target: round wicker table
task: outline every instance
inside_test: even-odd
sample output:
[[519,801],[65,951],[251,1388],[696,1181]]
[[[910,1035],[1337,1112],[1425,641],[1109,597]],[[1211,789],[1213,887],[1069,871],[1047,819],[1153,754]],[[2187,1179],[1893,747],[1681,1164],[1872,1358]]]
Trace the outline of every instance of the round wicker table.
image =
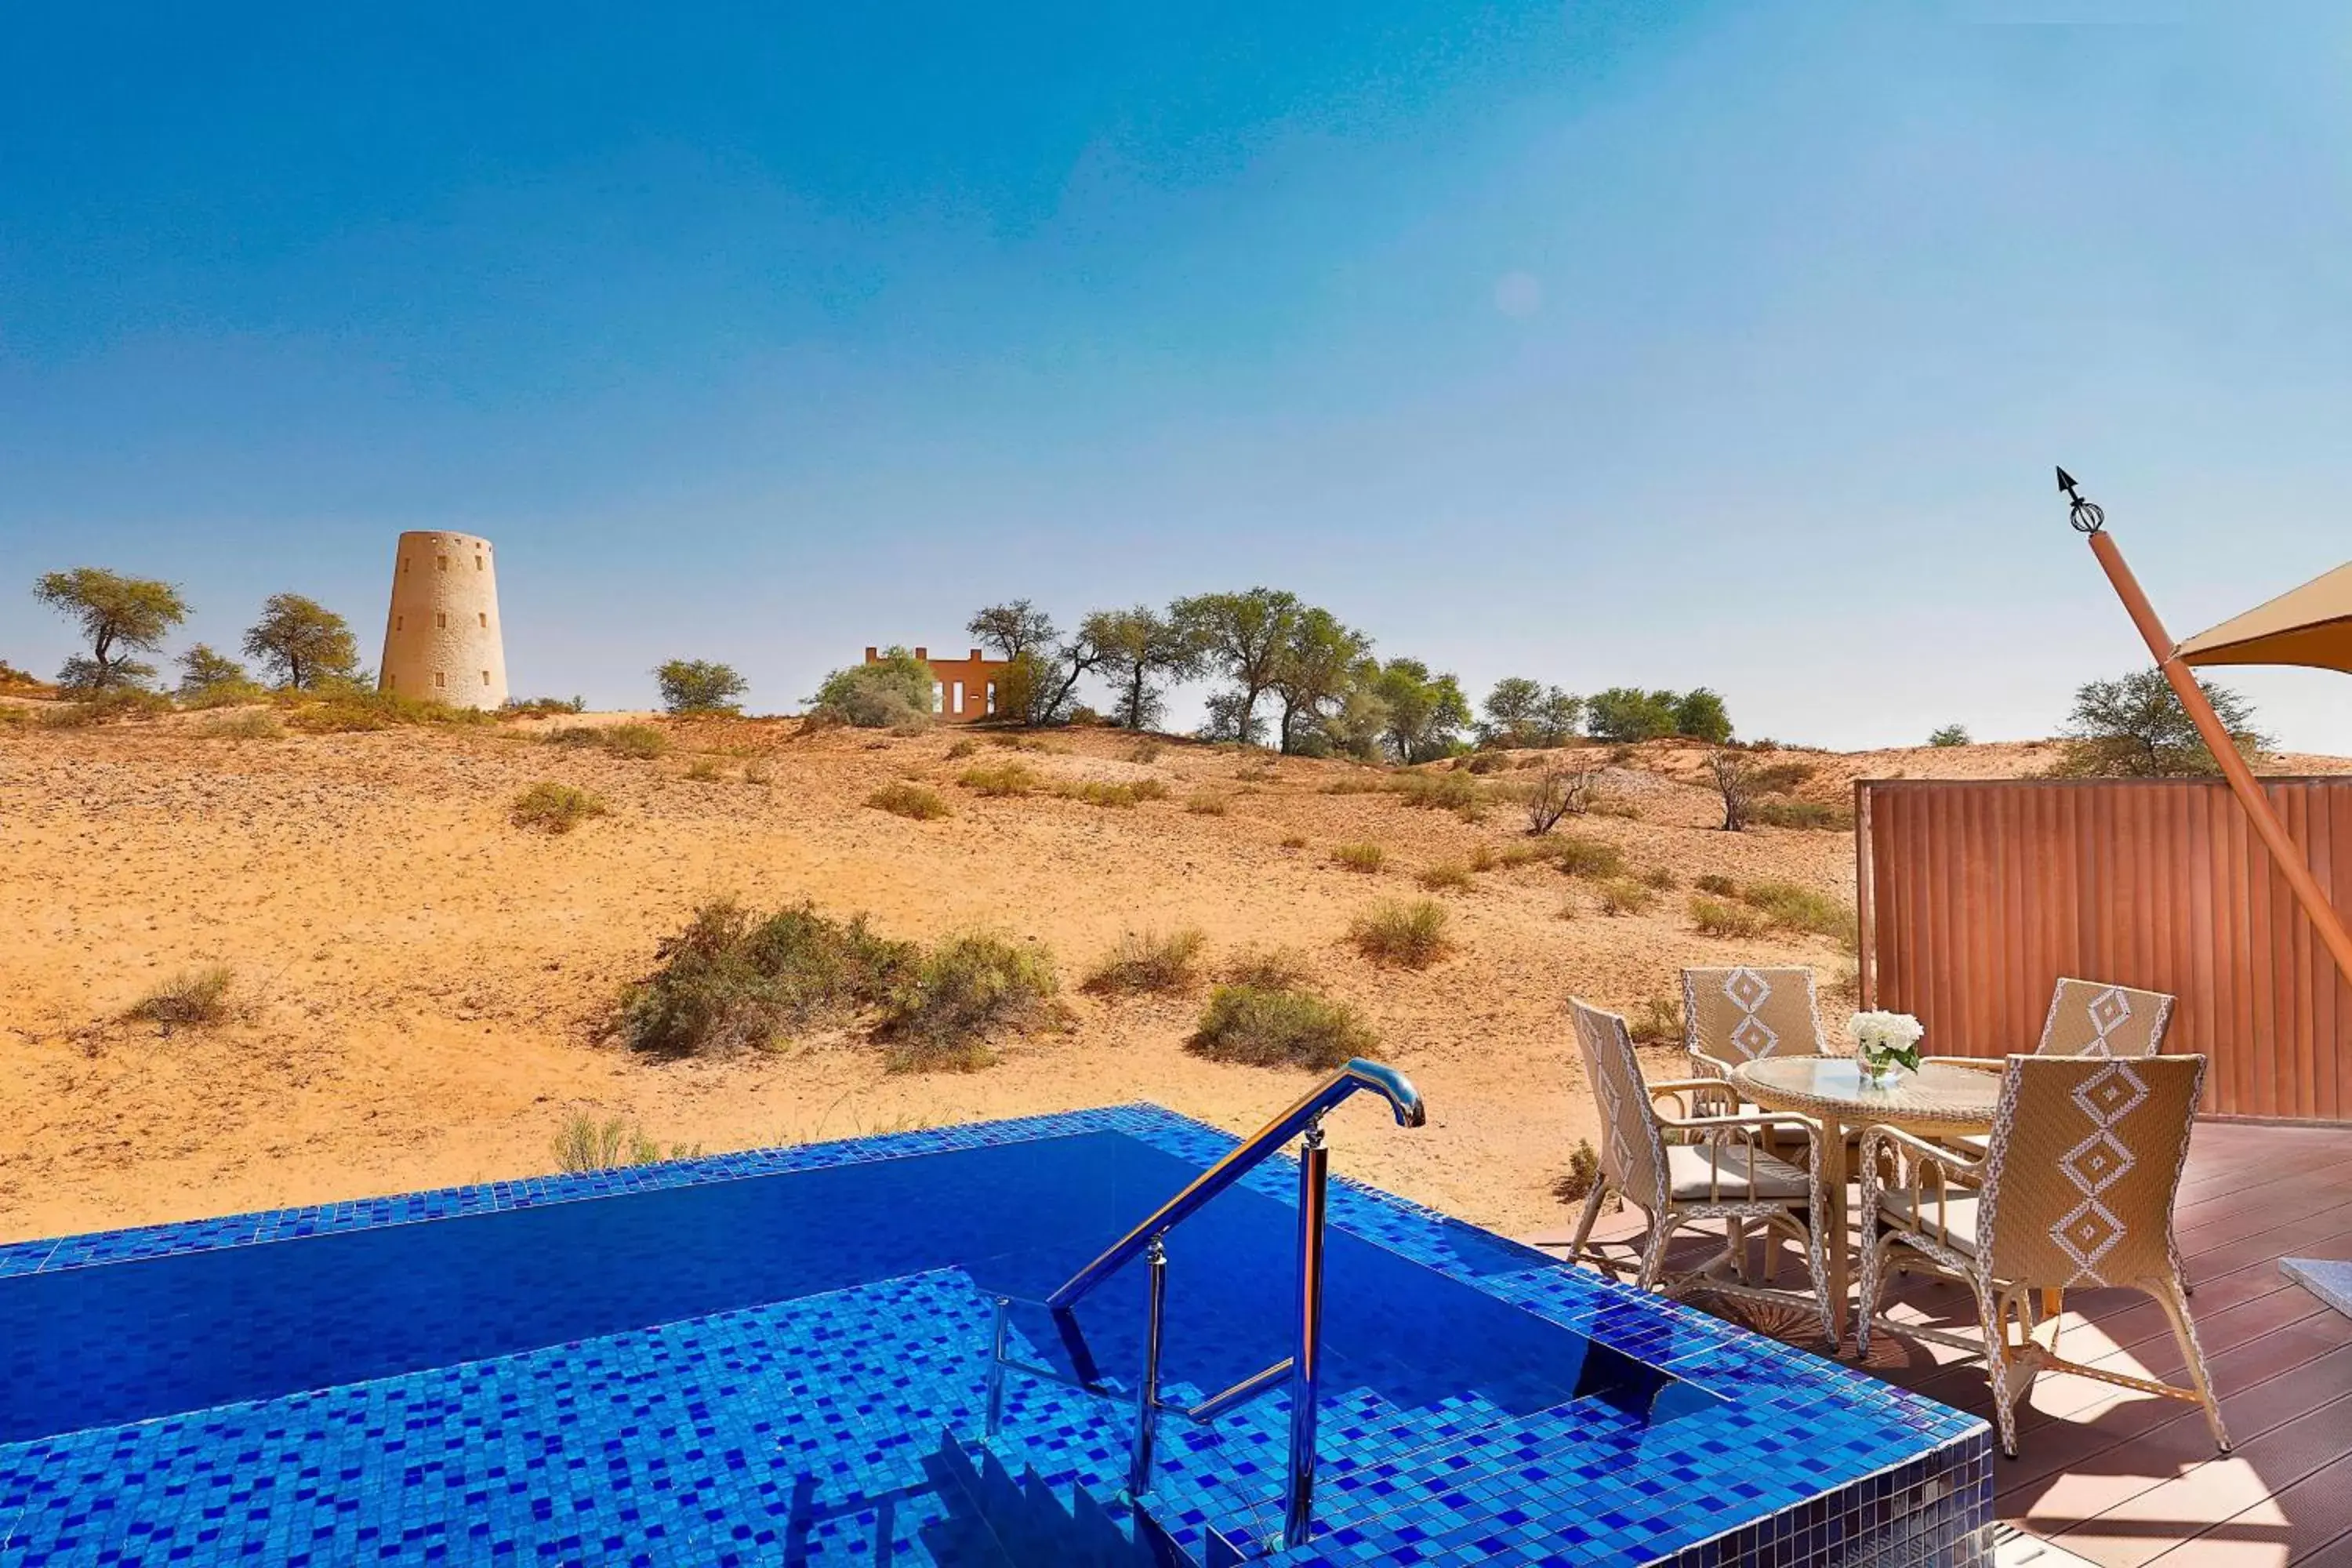
[[1868,1084],[1857,1061],[1850,1058],[1784,1055],[1759,1058],[1733,1068],[1729,1078],[1745,1098],[1766,1110],[1799,1112],[1822,1122],[1820,1176],[1827,1215],[1826,1258],[1829,1277],[1824,1282],[1836,1331],[1843,1336],[1849,1316],[1853,1247],[1848,1211],[1847,1143],[1851,1134],[1869,1125],[1886,1124],[1927,1137],[1990,1132],[2001,1081],[2000,1074],[1931,1062],[1914,1072],[1899,1068],[1884,1088]]

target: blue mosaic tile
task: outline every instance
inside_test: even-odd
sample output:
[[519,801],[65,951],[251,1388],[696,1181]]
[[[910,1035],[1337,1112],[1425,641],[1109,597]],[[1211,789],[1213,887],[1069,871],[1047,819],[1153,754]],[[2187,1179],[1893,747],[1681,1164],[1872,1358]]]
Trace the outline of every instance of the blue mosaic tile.
[[[0,1563],[765,1562],[963,1564],[1202,1560],[1213,1530],[1260,1545],[1278,1532],[1287,1391],[1199,1428],[1171,1418],[1141,1514],[1121,1503],[1132,1418],[1128,1404],[1014,1374],[1000,1445],[977,1443],[993,1297],[1040,1295],[1175,1184],[1232,1147],[1230,1137],[1150,1107],[1130,1107],[30,1243],[0,1250]],[[1319,1563],[1912,1563],[1950,1568],[1989,1561],[1990,1441],[1982,1425],[1834,1363],[1581,1271],[1374,1188],[1335,1181],[1318,1536],[1291,1560]],[[1282,1355],[1296,1167],[1273,1161],[1171,1237],[1169,1394],[1192,1398]],[[1015,1310],[1020,1353],[1066,1371],[1081,1351],[1110,1394],[1139,1360],[1139,1279],[1120,1279],[1081,1309],[1077,1347]]]

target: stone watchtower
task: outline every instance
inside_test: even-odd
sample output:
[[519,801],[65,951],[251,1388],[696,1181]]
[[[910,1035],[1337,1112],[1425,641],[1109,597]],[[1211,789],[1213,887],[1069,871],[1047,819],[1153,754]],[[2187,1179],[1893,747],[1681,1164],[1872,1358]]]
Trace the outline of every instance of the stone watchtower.
[[496,709],[509,698],[492,547],[486,540],[467,534],[426,530],[402,533],[399,540],[380,675],[381,690],[467,708]]

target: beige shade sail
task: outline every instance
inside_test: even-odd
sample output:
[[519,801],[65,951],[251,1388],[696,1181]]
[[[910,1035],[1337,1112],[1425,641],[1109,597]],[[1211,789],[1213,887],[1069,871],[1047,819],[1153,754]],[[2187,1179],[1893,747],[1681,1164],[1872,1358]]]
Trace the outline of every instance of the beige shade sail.
[[2177,645],[2175,655],[2189,665],[2303,665],[2352,673],[2352,563],[2348,563]]

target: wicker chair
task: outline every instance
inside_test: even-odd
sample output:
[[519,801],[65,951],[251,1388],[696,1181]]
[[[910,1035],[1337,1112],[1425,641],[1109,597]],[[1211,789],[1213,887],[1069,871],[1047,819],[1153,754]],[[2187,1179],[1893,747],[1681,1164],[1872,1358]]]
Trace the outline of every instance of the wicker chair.
[[1681,971],[1685,1024],[1685,1043],[1695,1074],[1724,1079],[1732,1068],[1761,1058],[1790,1054],[1828,1055],[1817,1017],[1815,974],[1810,967],[1689,967]]
[[[2044,1027],[2034,1051],[2035,1056],[2144,1057],[2158,1054],[2176,1000],[2169,994],[2063,977],[2056,984]],[[2000,1058],[1934,1057],[1927,1060],[1990,1071],[2001,1070]]]
[[[2015,1056],[2007,1060],[1988,1153],[1976,1160],[1894,1129],[1874,1126],[1864,1138],[1862,1211],[1879,1231],[1864,1252],[1856,1344],[1866,1354],[1874,1328],[1977,1352],[1985,1357],[2004,1452],[2017,1454],[2015,1408],[2043,1367],[2201,1405],[2218,1447],[2230,1446],[2189,1310],[2170,1217],[2206,1061],[2201,1056],[2124,1058]],[[2054,1314],[2047,1348],[2036,1339],[2034,1295],[2074,1286],[2137,1288],[2156,1299],[2170,1321],[2190,1378],[2188,1388],[2060,1359]],[[1976,1296],[1981,1340],[1875,1316],[1888,1274],[1918,1271],[1969,1286]],[[2014,1343],[2008,1330],[2013,1315],[2021,1331]]]
[[[1643,1289],[1661,1289],[1671,1297],[1700,1292],[1785,1305],[1804,1303],[1816,1311],[1824,1339],[1835,1340],[1826,1292],[1817,1122],[1790,1112],[1723,1113],[1734,1102],[1727,1086],[1712,1077],[1645,1084],[1623,1017],[1573,999],[1570,1007],[1585,1070],[1601,1114],[1601,1176],[1587,1196],[1569,1258],[1580,1261],[1604,1197],[1612,1191],[1643,1210],[1649,1221],[1635,1283]],[[1773,1289],[1748,1279],[1745,1241],[1750,1227],[1797,1241],[1809,1259],[1811,1293]],[[1729,1222],[1725,1247],[1698,1269],[1665,1276],[1664,1257],[1673,1234],[1685,1226],[1714,1218]],[[1803,1139],[1802,1164],[1774,1155],[1765,1141],[1775,1132],[1796,1134]],[[1675,1100],[1675,1113],[1661,1111],[1657,1100]]]

